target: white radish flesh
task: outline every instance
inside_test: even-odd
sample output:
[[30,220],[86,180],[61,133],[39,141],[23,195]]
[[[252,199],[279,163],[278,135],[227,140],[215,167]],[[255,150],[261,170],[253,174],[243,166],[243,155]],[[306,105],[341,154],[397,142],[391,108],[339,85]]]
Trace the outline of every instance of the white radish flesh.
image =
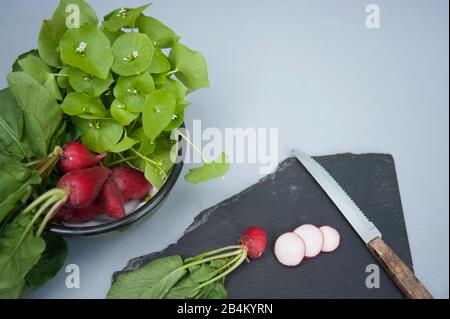
[[324,236],[321,230],[317,227],[313,225],[309,224],[304,224],[293,231],[302,238],[306,246],[305,258],[313,258],[319,255],[322,250],[324,243]]
[[275,243],[274,250],[275,255],[278,261],[282,264],[286,266],[296,266],[301,263],[305,255],[306,247],[304,242],[302,238],[293,232],[289,232],[279,236]]
[[338,232],[334,228],[327,226],[323,226],[319,228],[322,232],[324,237],[324,243],[322,248],[322,252],[331,252],[337,249],[340,243],[340,236]]

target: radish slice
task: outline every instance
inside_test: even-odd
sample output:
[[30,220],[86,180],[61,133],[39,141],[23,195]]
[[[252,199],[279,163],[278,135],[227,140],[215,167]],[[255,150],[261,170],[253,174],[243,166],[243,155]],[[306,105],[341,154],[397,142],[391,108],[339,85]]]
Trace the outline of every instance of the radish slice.
[[286,266],[295,266],[301,263],[305,255],[306,247],[304,242],[302,238],[293,232],[289,232],[279,236],[275,243],[274,250],[275,255],[278,261],[282,264]]
[[324,236],[321,230],[315,226],[310,224],[304,224],[294,230],[294,233],[301,237],[305,243],[306,247],[305,258],[310,259],[308,258],[313,258],[319,255],[322,250],[324,243]]
[[323,226],[319,228],[322,232],[324,237],[324,243],[322,248],[322,252],[331,252],[337,249],[340,243],[340,236],[338,232],[334,228],[327,226]]

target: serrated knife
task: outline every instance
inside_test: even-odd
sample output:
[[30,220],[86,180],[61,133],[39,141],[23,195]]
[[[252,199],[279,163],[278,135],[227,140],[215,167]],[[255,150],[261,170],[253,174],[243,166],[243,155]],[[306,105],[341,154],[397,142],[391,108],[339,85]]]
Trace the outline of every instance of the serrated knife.
[[320,186],[334,203],[364,242],[370,251],[386,271],[407,298],[418,299],[429,299],[433,298],[423,284],[418,280],[414,274],[383,240],[381,232],[377,228],[364,214],[349,196],[326,170],[317,162],[312,158],[306,154],[297,150],[292,151],[301,163]]

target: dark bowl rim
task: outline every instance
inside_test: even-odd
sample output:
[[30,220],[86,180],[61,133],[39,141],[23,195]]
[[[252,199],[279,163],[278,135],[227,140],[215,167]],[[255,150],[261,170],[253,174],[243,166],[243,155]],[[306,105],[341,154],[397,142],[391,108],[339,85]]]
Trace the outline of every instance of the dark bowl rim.
[[47,230],[55,234],[72,237],[81,236],[90,236],[104,234],[118,229],[131,224],[140,219],[157,207],[168,195],[174,186],[183,168],[183,163],[180,158],[180,156],[178,156],[177,160],[172,169],[170,174],[161,189],[146,203],[122,219],[94,226],[79,227],[67,226],[48,223]]

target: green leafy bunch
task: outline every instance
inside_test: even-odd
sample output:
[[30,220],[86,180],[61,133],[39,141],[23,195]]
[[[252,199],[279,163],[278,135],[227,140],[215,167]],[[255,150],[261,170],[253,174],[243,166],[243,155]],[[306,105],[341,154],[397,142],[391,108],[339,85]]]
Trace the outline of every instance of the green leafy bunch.
[[[44,21],[39,36],[39,57],[25,57],[33,60],[32,74],[40,65],[58,70],[56,75],[46,73],[46,87],[49,93],[61,102],[61,110],[70,117],[70,125],[81,133],[81,142],[94,152],[110,152],[104,164],[112,166],[124,163],[143,170],[148,180],[158,189],[163,185],[173,165],[170,154],[174,142],[169,132],[176,131],[183,124],[185,109],[191,103],[185,98],[190,92],[209,86],[207,64],[202,54],[187,47],[179,42],[180,36],[160,21],[143,13],[149,4],[136,8],[119,8],[107,14],[100,25],[93,9],[82,0],[62,0],[51,19]],[[190,182],[195,183],[221,176],[228,170],[228,159],[222,154],[218,159],[192,171],[185,178]],[[80,14],[80,27],[66,28],[68,14],[65,9],[70,4],[77,4]]]

